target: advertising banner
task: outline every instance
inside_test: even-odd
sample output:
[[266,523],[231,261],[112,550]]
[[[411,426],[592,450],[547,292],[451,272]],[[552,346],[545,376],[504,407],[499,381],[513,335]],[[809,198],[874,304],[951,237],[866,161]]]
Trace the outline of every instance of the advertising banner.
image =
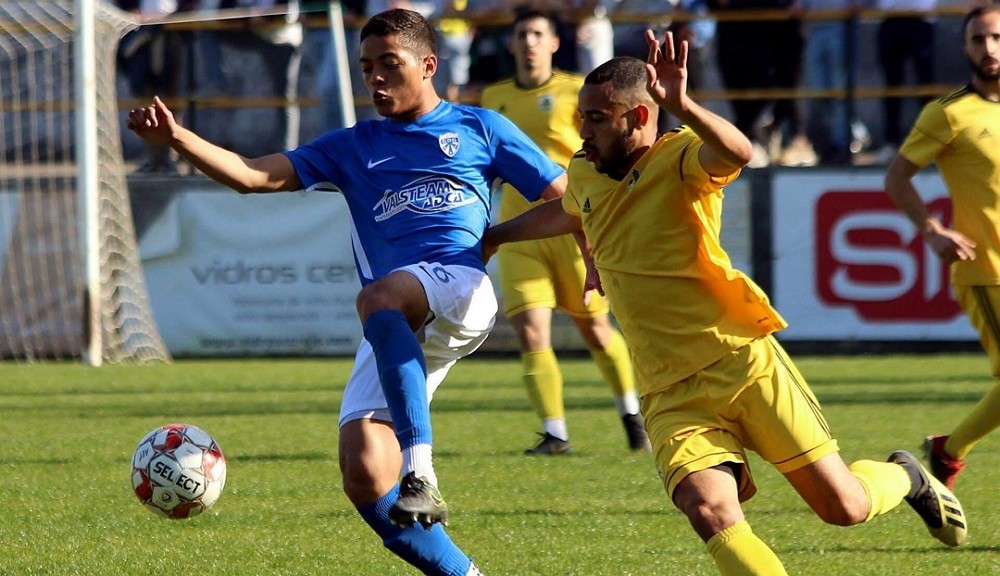
[[171,353],[178,356],[320,355],[353,354],[362,336],[355,308],[355,298],[360,286],[351,249],[351,226],[346,204],[339,194],[304,192],[242,196],[206,181],[170,195],[140,230],[140,249],[150,300],[162,336]]
[[[977,340],[977,336],[955,301],[949,281],[949,268],[927,247],[915,227],[884,192],[882,171],[852,173],[815,170],[806,172],[777,172],[772,183],[773,302],[791,326],[780,334],[786,340],[885,340],[906,341],[929,340]],[[951,204],[938,173],[925,170],[914,177],[914,184],[932,210],[948,226],[951,222]]]

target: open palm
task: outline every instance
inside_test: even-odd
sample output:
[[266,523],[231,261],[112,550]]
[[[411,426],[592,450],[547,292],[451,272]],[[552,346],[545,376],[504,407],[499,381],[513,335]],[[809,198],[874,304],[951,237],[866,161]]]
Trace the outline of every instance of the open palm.
[[681,109],[683,99],[686,95],[688,74],[687,67],[688,45],[686,41],[680,42],[679,53],[675,51],[675,45],[672,32],[666,32],[662,49],[652,30],[646,30],[646,38],[649,49],[646,66],[648,75],[647,91],[656,103],[667,111],[671,113]]

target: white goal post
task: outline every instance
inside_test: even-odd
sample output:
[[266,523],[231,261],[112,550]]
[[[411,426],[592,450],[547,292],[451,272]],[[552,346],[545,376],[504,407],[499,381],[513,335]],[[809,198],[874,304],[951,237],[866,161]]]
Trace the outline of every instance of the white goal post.
[[32,360],[55,359],[83,359],[91,365],[169,361],[170,355],[160,337],[149,304],[139,258],[123,163],[115,71],[117,45],[123,34],[136,25],[127,14],[100,0],[5,0],[0,3],[0,359]]

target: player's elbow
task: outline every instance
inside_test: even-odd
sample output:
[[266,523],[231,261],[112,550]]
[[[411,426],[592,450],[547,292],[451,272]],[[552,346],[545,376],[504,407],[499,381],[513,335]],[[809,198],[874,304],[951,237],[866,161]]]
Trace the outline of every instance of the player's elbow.
[[749,139],[744,139],[739,145],[734,147],[733,153],[735,162],[740,166],[745,166],[750,163],[753,158],[754,150],[752,143]]
[[231,186],[233,189],[242,195],[266,193],[280,191],[279,189],[260,185],[246,184],[237,183]]
[[890,163],[887,168],[883,180],[884,189],[890,196],[895,197],[899,195],[905,188],[917,171],[918,167],[901,156],[897,154]]
[[253,175],[244,179],[235,179],[229,183],[230,187],[242,195],[278,192],[296,190],[300,188],[297,183],[274,179],[258,175]]
[[574,233],[583,232],[582,219],[578,217],[562,211],[560,215],[561,219],[561,234]]
[[242,195],[252,194],[259,192],[259,190],[246,186],[237,184],[237,185],[230,186],[237,192]]

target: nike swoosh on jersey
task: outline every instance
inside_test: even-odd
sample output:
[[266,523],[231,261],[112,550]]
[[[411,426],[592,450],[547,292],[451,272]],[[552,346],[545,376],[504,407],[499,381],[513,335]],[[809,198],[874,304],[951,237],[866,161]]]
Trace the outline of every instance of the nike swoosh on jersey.
[[391,156],[377,161],[369,160],[367,166],[369,170],[379,165],[395,158],[395,156]]

